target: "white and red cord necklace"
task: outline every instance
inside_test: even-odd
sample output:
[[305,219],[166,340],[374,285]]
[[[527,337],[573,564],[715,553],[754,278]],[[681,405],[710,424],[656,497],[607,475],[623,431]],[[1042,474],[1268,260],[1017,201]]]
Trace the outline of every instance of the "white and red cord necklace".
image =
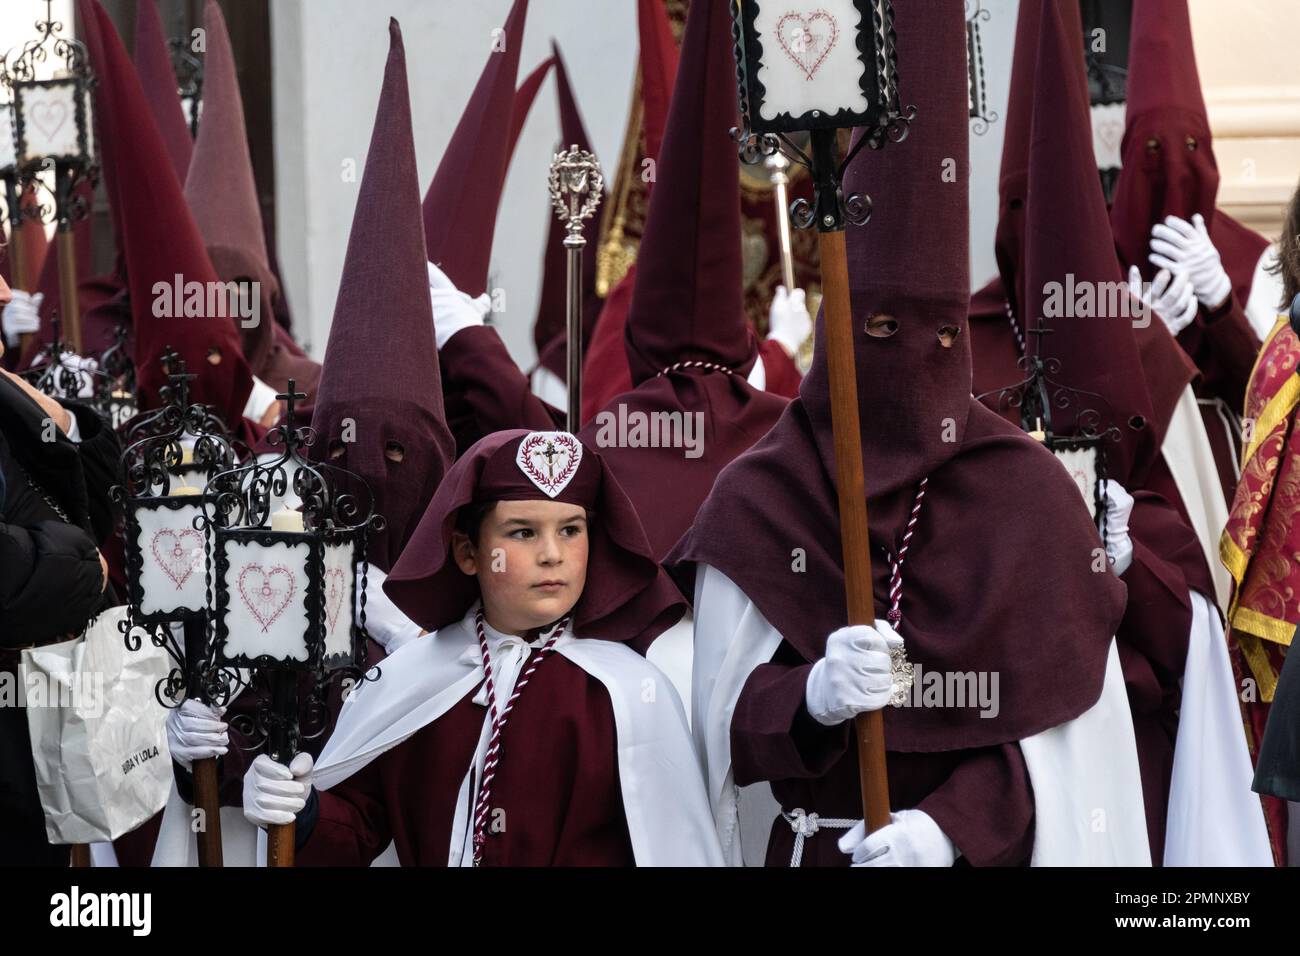
[[551,628],[551,635],[539,650],[532,653],[503,708],[498,712],[489,650],[485,630],[484,613],[481,605],[476,613],[476,628],[485,674],[487,705],[492,724],[488,747],[484,759],[483,775],[476,802],[473,828],[473,866],[481,866],[486,834],[492,784],[499,761],[502,731],[512,710],[540,663],[554,652],[555,644],[568,627],[570,617],[566,617]]

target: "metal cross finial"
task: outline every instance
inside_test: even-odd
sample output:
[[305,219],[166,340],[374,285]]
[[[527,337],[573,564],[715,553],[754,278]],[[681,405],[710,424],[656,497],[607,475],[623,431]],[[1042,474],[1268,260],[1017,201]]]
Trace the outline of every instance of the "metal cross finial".
[[286,421],[292,421],[295,408],[298,401],[305,401],[307,397],[306,393],[296,391],[296,381],[292,378],[287,381],[287,387],[285,392],[275,395],[276,399],[286,403],[285,416]]
[[582,223],[593,215],[600,203],[603,194],[604,182],[600,165],[593,154],[573,145],[568,150],[557,153],[552,162],[548,181],[549,189],[557,215],[565,222],[567,231],[565,246],[571,248],[580,248],[586,243],[582,233]]

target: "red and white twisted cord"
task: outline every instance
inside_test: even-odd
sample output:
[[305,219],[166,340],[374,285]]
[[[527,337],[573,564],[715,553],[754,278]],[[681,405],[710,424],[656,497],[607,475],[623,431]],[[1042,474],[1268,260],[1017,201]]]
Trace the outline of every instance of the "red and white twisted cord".
[[675,363],[659,372],[657,377],[661,377],[671,372],[692,368],[700,368],[712,371],[718,371],[730,375],[735,373],[731,368],[716,363],[700,360],[688,360]]
[[564,618],[552,631],[552,635],[535,655],[530,655],[530,662],[516,682],[511,695],[498,715],[490,656],[484,626],[484,615],[481,606],[476,614],[476,630],[484,665],[488,709],[493,724],[484,762],[483,775],[476,803],[473,840],[473,865],[480,866],[484,848],[492,785],[499,759],[502,732],[511,711],[540,663],[553,652],[555,643],[568,626],[568,617]]
[[900,607],[902,588],[902,568],[921,509],[928,481],[928,476],[919,482],[914,502],[897,556],[890,555],[891,569],[891,577],[889,591],[891,606],[886,618],[896,629],[902,618]]

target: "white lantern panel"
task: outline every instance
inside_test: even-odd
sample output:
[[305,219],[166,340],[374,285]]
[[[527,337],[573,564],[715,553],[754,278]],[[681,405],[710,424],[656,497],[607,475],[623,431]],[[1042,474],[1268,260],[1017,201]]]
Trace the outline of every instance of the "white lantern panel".
[[200,612],[206,606],[205,567],[205,534],[194,527],[194,519],[202,513],[196,497],[195,503],[175,510],[168,508],[140,508],[135,511],[139,528],[137,542],[142,558],[139,582],[142,593],[140,609],[145,615],[172,611],[181,608]]
[[93,95],[88,87],[83,93],[86,140],[86,156],[94,158],[95,154],[95,142],[93,112]]
[[1075,482],[1083,497],[1091,517],[1096,521],[1097,457],[1095,448],[1082,448],[1080,449],[1057,449],[1053,452]]
[[226,541],[224,545],[229,564],[223,575],[227,599],[225,622],[227,632],[223,652],[227,658],[243,656],[251,659],[265,655],[277,660],[305,662],[310,658],[306,637],[309,626],[305,605],[308,579],[307,564],[310,548],[306,542],[295,545],[277,543],[270,546],[252,542]]
[[853,0],[807,0],[787,3],[760,2],[753,22],[762,46],[762,62],[755,75],[764,90],[758,116],[771,122],[784,112],[795,118],[814,110],[830,116],[843,109],[858,114],[869,112],[871,104],[859,85],[865,69],[857,45],[858,32],[872,33],[874,24],[861,22],[871,15],[860,13]]
[[13,120],[12,105],[7,104],[0,104],[0,169],[7,169],[15,166],[16,158],[15,133],[13,126]]
[[77,85],[70,82],[45,85],[19,86],[16,92],[16,108],[21,112],[25,153],[18,159],[24,164],[47,157],[71,157],[80,155],[76,108]]
[[325,574],[322,591],[325,620],[325,655],[327,659],[341,655],[350,657],[352,652],[352,628],[355,610],[354,598],[356,566],[355,561],[355,546],[352,541],[339,545],[326,547],[324,562]]

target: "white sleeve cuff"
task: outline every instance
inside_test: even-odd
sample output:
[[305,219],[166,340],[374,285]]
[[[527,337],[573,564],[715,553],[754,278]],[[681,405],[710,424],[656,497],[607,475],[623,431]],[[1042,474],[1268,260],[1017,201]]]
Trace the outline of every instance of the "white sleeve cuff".
[[66,433],[67,440],[77,444],[81,442],[82,438],[80,434],[78,419],[71,409],[65,409],[68,413],[71,421]]
[[255,376],[253,376],[253,386],[243,411],[243,417],[258,423],[276,400],[277,391]]

